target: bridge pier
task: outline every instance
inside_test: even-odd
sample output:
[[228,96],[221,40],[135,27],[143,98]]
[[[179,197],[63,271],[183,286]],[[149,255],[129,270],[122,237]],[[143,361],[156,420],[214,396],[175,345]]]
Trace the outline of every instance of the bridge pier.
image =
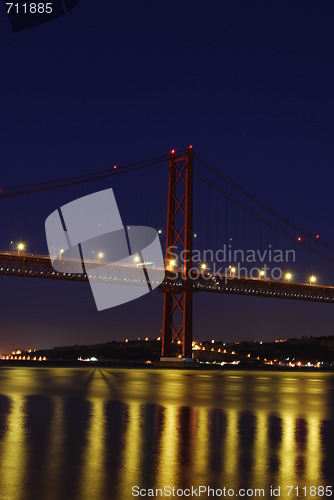
[[[192,295],[193,291],[189,272],[192,266],[193,240],[193,152],[190,146],[185,154],[179,156],[172,152],[169,163],[169,176],[167,222],[166,239],[165,267],[172,272],[182,266],[183,279],[181,289],[176,291],[164,290],[163,321],[161,363],[181,363],[188,363],[192,361],[192,326],[193,306]],[[177,262],[178,255],[182,254],[185,258],[182,262]],[[179,357],[181,344],[181,357]]]

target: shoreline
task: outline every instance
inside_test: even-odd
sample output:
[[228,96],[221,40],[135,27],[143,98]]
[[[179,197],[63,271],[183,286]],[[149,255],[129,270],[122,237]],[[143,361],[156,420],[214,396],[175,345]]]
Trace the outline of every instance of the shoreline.
[[111,368],[132,369],[163,370],[180,370],[203,371],[214,371],[218,372],[227,371],[247,371],[252,372],[256,371],[275,372],[294,372],[292,373],[304,372],[314,373],[321,372],[334,372],[334,367],[329,366],[319,367],[313,367],[297,366],[297,367],[262,365],[252,366],[246,364],[241,366],[229,365],[222,366],[216,365],[210,365],[202,363],[197,363],[192,366],[156,366],[152,363],[148,364],[141,361],[133,361],[129,362],[119,361],[107,361],[85,362],[75,360],[71,361],[67,360],[38,361],[0,360],[0,368],[16,368],[20,367],[25,368],[92,368]]

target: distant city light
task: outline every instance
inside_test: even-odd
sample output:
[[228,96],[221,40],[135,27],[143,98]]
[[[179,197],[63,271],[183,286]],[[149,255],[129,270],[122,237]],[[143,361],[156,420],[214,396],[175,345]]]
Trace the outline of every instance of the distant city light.
[[299,242],[303,241],[302,240],[301,236],[298,236],[297,241]]
[[[85,362],[95,362],[99,360],[95,357],[94,356],[89,358],[82,358],[81,355],[78,359],[77,357],[78,361]],[[39,360],[41,360],[40,358]]]

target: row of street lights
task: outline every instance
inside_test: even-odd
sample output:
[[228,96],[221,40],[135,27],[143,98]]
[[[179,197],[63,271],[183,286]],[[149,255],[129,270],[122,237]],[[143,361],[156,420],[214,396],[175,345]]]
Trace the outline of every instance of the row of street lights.
[[[235,274],[237,270],[236,267],[230,265],[228,268],[228,273],[230,278],[236,277],[235,276]],[[169,261],[169,266],[167,266],[167,270],[173,271],[176,266],[176,260],[174,259]],[[290,282],[291,282],[293,277],[292,273],[288,272],[284,275],[284,277],[285,281]],[[315,284],[317,280],[316,276],[312,275],[309,278],[309,283],[310,285]],[[261,269],[260,268],[258,279],[266,278],[265,277],[265,270]],[[206,270],[207,269],[207,265],[203,262],[200,266],[202,272]]]
[[[284,277],[286,282],[291,282],[293,277],[292,273],[288,272],[287,272]],[[229,266],[229,273],[230,277],[233,277],[235,275],[236,269],[235,267]],[[310,285],[315,284],[317,280],[316,276],[312,275],[309,278],[309,283]],[[259,279],[264,278],[265,276],[265,271],[263,270],[259,270]]]
[[[98,262],[104,258],[104,253],[100,251],[96,252],[92,251],[94,261],[97,252]],[[171,271],[173,271],[176,265],[176,259],[171,259],[167,268]],[[236,272],[236,268],[230,265],[228,269],[230,278],[234,277]],[[25,249],[25,245],[21,242],[17,244],[17,251],[18,255]],[[309,285],[315,284],[317,280],[316,276],[312,275],[309,278]],[[289,272],[285,274],[285,279],[287,282],[291,282],[293,275]],[[259,279],[264,278],[265,276],[265,270],[259,270]],[[200,267],[203,273],[207,269],[207,265],[203,262]],[[135,266],[140,262],[140,258],[137,254],[134,258]],[[65,249],[60,249],[59,254],[59,259],[61,259]],[[11,246],[15,243],[11,240],[10,244]]]
[[[25,250],[25,244],[21,242],[16,245],[17,253],[18,255]],[[98,262],[104,258],[104,253],[100,251],[98,252],[97,252],[92,251],[94,261],[95,259],[95,257],[96,253],[97,253],[98,261]],[[59,251],[58,258],[61,260],[64,253],[64,249],[60,249]],[[11,251],[11,253],[14,253],[13,250],[14,241],[10,241]],[[51,248],[54,250],[55,257],[56,256],[55,247],[52,246]]]

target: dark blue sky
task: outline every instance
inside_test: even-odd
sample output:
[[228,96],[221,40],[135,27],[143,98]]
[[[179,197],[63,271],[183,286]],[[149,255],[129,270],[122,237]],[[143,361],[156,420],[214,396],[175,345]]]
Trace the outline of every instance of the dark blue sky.
[[[334,124],[333,4],[329,1],[265,1],[161,2],[107,1],[91,2],[80,0],[78,6],[62,17],[36,28],[12,34],[3,4],[0,7],[1,99],[0,186],[5,187],[75,175],[168,153],[172,147],[183,148],[192,143],[196,150],[256,195],[302,225],[332,241],[333,213],[332,202],[334,151],[333,146]],[[158,335],[161,327],[162,303],[158,294],[109,311],[97,314],[88,285],[0,278],[1,310],[0,351],[17,346],[48,346],[134,337],[138,334]],[[334,310],[329,306],[229,297],[200,297],[196,300],[195,337],[202,338],[243,339],[318,334],[330,334]]]

